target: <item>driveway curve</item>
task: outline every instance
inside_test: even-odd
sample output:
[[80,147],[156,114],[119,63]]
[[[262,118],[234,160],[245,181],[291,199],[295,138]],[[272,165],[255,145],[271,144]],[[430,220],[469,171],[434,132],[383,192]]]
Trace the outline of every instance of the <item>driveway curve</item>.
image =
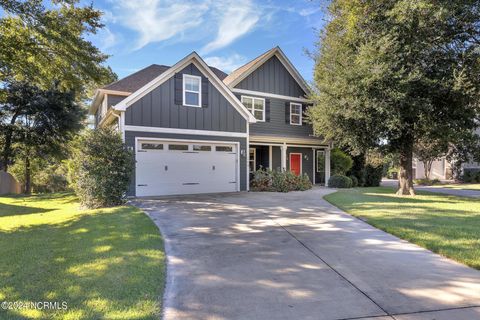
[[167,257],[167,282],[164,299],[163,319],[312,319],[337,320],[358,319],[385,320],[389,319],[414,320],[480,319],[480,272],[445,258],[379,230],[343,212],[322,199],[323,195],[333,191],[323,187],[304,192],[278,193],[243,193],[189,196],[135,200],[134,204],[143,209],[159,227],[164,237]]

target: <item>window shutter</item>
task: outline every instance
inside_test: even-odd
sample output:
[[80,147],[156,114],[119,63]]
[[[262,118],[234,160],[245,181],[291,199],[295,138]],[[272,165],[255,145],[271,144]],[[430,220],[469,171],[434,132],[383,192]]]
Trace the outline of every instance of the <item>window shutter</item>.
[[208,94],[209,82],[208,78],[204,77],[202,77],[202,84],[201,82],[202,88],[201,87],[202,95],[202,108],[204,108],[208,107]]
[[266,122],[270,122],[270,101],[269,99],[265,99],[265,120]]
[[290,124],[290,104],[287,100],[285,103],[285,122],[288,124]]
[[174,78],[174,104],[177,105],[183,105],[183,75],[180,73],[175,73]]

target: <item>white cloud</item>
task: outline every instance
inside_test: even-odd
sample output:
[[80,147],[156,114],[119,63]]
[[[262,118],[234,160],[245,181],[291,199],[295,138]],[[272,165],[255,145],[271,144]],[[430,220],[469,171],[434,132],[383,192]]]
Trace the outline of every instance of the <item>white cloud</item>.
[[259,20],[260,10],[259,8],[255,8],[250,1],[230,1],[222,3],[224,5],[219,7],[221,16],[219,20],[217,35],[215,39],[203,47],[200,51],[202,53],[208,53],[227,46],[237,39],[250,31]]
[[117,40],[118,40],[117,36],[113,33],[111,32],[109,28],[106,27],[102,29],[101,30],[98,35],[99,35],[100,41],[100,50],[105,51],[111,48],[117,44]]
[[227,57],[212,56],[204,59],[206,63],[210,66],[216,67],[217,68],[223,71],[228,73],[236,69],[246,63],[246,58],[238,54],[234,54]]
[[321,7],[319,6],[317,7],[313,7],[301,9],[298,13],[302,16],[309,16],[316,13],[321,10]]
[[121,0],[114,2],[117,6],[117,12],[120,16],[117,20],[125,26],[137,32],[139,36],[132,49],[139,49],[150,43],[163,41],[175,37],[181,37],[184,32],[190,29],[197,27],[203,23],[203,16],[208,10],[208,2],[199,3],[199,2],[163,0],[148,0],[142,1]]

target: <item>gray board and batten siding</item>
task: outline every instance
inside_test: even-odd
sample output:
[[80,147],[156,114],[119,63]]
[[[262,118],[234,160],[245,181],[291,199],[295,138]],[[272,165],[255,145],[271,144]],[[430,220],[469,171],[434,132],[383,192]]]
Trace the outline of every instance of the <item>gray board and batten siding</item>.
[[[190,64],[172,77],[131,105],[127,110],[125,114],[125,125],[172,128],[215,131],[236,132],[240,132],[245,133],[247,123],[245,119],[198,69],[195,65]],[[188,74],[202,77],[202,107],[191,107],[183,106],[181,102],[182,88],[182,80],[183,74]]]
[[306,93],[288,71],[277,57],[273,56],[236,85],[235,88],[249,90],[294,97],[305,97]]

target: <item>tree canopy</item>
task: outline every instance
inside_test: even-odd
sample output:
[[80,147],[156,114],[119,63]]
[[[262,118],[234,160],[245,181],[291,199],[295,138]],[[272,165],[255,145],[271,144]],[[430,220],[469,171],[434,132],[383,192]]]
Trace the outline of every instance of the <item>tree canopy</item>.
[[103,65],[108,57],[104,54],[89,41],[85,39],[86,35],[96,33],[98,29],[104,27],[100,21],[102,13],[91,6],[80,6],[77,0],[61,0],[53,1],[46,6],[42,0],[29,0],[25,1],[9,0],[0,0],[0,4],[5,14],[0,20],[0,81],[5,81],[12,78],[18,81],[27,81],[35,85],[48,89],[54,83],[58,83],[58,89],[66,91],[74,90],[79,97],[85,97],[90,89],[110,82],[116,78],[110,68]]
[[0,104],[1,116],[0,121],[5,123],[1,128],[6,141],[2,149],[2,159],[3,167],[7,168],[13,156],[13,151],[25,161],[25,181],[26,193],[30,193],[30,159],[36,157],[43,158],[47,156],[63,156],[65,145],[82,127],[85,111],[75,100],[74,94],[70,92],[62,92],[55,88],[44,90],[24,82],[9,83],[6,89],[6,103]]
[[468,0],[416,0],[383,0],[367,1],[333,0],[329,7],[330,21],[320,35],[314,75],[315,91],[313,95],[314,107],[309,109],[309,116],[317,133],[356,153],[361,153],[373,148],[399,154],[401,165],[399,194],[414,194],[412,178],[412,154],[415,143],[427,137],[440,138],[459,149],[466,150],[471,156],[480,143],[474,132],[480,118],[480,47],[480,2]]

